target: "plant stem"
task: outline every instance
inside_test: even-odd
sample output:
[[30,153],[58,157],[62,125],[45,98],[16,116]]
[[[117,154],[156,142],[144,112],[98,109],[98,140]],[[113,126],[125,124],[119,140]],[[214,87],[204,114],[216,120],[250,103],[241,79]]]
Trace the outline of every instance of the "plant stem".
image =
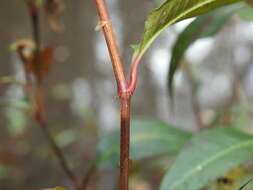
[[127,81],[125,76],[123,67],[119,50],[116,40],[114,32],[109,18],[108,11],[106,5],[105,0],[95,0],[96,5],[98,13],[100,19],[99,24],[103,29],[104,34],[108,49],[111,59],[117,84],[118,90],[119,93],[123,93],[127,91]]
[[81,190],[80,185],[80,180],[74,173],[70,168],[65,158],[63,153],[59,147],[58,146],[54,139],[51,135],[48,129],[48,125],[46,121],[39,120],[38,123],[46,138],[49,143],[50,146],[56,156],[61,167],[65,173],[67,177],[71,180],[72,184],[74,185],[76,190]]
[[201,117],[201,110],[199,102],[197,96],[197,89],[196,80],[194,74],[190,65],[189,65],[190,63],[186,60],[184,60],[184,66],[187,77],[190,85],[191,91],[191,102],[192,108],[195,118],[197,125],[199,131],[201,131],[205,129],[204,123]]
[[130,113],[131,97],[129,96],[125,96],[127,97],[122,98],[121,103],[121,134],[120,153],[120,190],[128,190],[128,186],[129,170],[129,154],[130,130]]
[[[126,79],[124,72],[119,50],[117,44],[116,40],[110,20],[108,15],[108,11],[106,5],[105,0],[95,0],[96,5],[100,21],[99,24],[103,29],[104,35],[113,66],[115,78],[117,83],[118,95],[120,99],[121,109],[120,111],[121,115],[121,127],[120,150],[120,190],[128,190],[129,168],[129,159],[130,125],[130,111],[131,97],[135,89],[136,83],[136,79],[137,67],[133,67],[132,71],[135,73],[131,75],[131,86]],[[135,64],[136,66],[139,64]]]
[[93,163],[86,173],[82,180],[82,183],[81,190],[86,190],[88,187],[89,182],[91,178],[95,171],[96,171],[97,167],[96,163]]
[[[35,95],[35,100],[36,108],[35,119],[38,123],[45,136],[59,163],[66,175],[74,185],[76,190],[81,190],[81,182],[80,180],[71,169],[71,168],[68,164],[67,160],[66,160],[62,151],[50,133],[48,129],[48,123],[46,117],[44,106],[43,83],[42,77],[40,73],[41,69],[41,64],[40,51],[41,49],[39,23],[39,16],[38,9],[34,3],[35,2],[30,2],[32,3],[28,3],[28,8],[31,20],[32,27],[33,33],[33,37],[35,44],[36,45],[34,54],[35,70],[35,74],[36,82],[35,86],[36,90]],[[27,61],[22,56],[22,54],[21,53],[20,56],[23,62]],[[28,73],[25,74],[28,75]]]

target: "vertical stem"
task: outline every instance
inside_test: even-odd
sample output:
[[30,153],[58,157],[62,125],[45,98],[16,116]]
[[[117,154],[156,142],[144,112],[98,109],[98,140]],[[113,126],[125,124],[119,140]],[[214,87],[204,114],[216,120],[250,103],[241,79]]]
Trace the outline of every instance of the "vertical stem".
[[205,127],[201,117],[201,110],[197,96],[197,91],[196,80],[193,73],[192,69],[188,62],[185,59],[184,64],[184,66],[186,74],[190,84],[191,92],[191,99],[192,109],[194,113],[195,118],[198,128],[199,132],[200,131],[206,128]]
[[[48,126],[45,110],[43,88],[43,82],[41,72],[41,59],[40,55],[41,45],[40,33],[39,24],[40,19],[39,18],[39,11],[34,2],[32,2],[27,4],[31,20],[33,39],[35,43],[34,62],[34,75],[36,79],[36,84],[34,85],[36,89],[35,92],[35,96],[36,112],[35,119],[40,127],[49,143],[50,146],[56,157],[59,164],[65,173],[67,177],[68,177],[75,187],[76,190],[81,190],[81,182],[78,176],[73,172],[66,159],[62,151],[52,136],[49,131]],[[25,64],[25,59],[24,59],[21,54],[21,58]]]
[[129,169],[129,152],[130,132],[130,113],[131,97],[129,96],[127,96],[121,99],[121,129],[120,148],[120,190],[128,190]]
[[[99,20],[99,24],[103,29],[104,35],[113,66],[115,78],[117,83],[118,93],[120,99],[121,107],[121,128],[120,151],[120,190],[128,190],[129,166],[129,152],[130,130],[130,110],[131,96],[135,88],[135,85],[131,85],[134,87],[130,88],[127,80],[126,80],[121,59],[115,36],[113,30],[109,17],[108,12],[106,5],[105,0],[95,0],[96,5],[100,21]],[[133,80],[137,77],[132,77]],[[135,84],[135,81],[132,81],[133,84]],[[136,71],[138,69],[133,69]]]
[[105,0],[95,0],[96,6],[98,11],[99,19],[100,19],[99,24],[103,29],[104,36],[107,44],[108,49],[111,59],[117,84],[118,90],[118,92],[123,92],[127,90],[127,81],[125,76],[121,58],[118,46],[116,40],[115,36],[111,23],[106,5]]

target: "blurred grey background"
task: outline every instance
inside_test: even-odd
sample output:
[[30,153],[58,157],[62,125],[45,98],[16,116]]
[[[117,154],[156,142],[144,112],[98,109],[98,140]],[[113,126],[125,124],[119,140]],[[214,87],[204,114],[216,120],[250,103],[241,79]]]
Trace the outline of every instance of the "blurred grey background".
[[[119,121],[117,93],[112,68],[102,32],[94,32],[98,20],[93,0],[64,0],[65,9],[61,17],[65,30],[60,33],[53,32],[48,26],[43,12],[41,12],[41,36],[43,45],[54,47],[55,62],[45,82],[46,105],[50,126],[50,131],[55,135],[73,167],[80,173],[84,173],[94,157],[97,140],[107,132],[119,126]],[[238,81],[248,103],[252,102],[252,93],[253,71],[252,62],[253,40],[253,23],[240,20],[237,16],[233,16],[217,37],[200,40],[193,44],[187,53],[186,58],[191,67],[198,85],[196,97],[193,97],[192,84],[181,69],[176,75],[175,86],[175,106],[173,112],[167,89],[167,77],[172,46],[178,33],[190,22],[189,20],[182,22],[167,29],[146,54],[139,69],[137,89],[133,97],[132,114],[134,118],[142,118],[161,119],[175,126],[193,131],[197,131],[198,120],[194,106],[197,101],[200,116],[203,121],[208,124],[216,112],[235,101],[234,80]],[[0,106],[0,189],[7,190],[34,190],[50,186],[65,185],[69,186],[69,182],[56,162],[39,128],[23,113],[17,109],[6,106]],[[15,53],[9,51],[9,45],[19,39],[31,39],[31,27],[27,9],[22,0],[1,0],[0,5],[0,77],[9,76],[16,76],[21,80],[25,80],[20,61]],[[150,10],[157,6],[157,2],[150,0],[107,0],[110,14],[119,44],[126,72],[129,73],[132,51],[129,45],[138,43],[142,33],[146,16]],[[22,88],[15,84],[0,84],[0,98],[10,98],[19,99],[23,97]],[[115,188],[117,172],[110,172],[97,178],[96,189],[111,189]],[[151,189],[151,185],[143,189]]]

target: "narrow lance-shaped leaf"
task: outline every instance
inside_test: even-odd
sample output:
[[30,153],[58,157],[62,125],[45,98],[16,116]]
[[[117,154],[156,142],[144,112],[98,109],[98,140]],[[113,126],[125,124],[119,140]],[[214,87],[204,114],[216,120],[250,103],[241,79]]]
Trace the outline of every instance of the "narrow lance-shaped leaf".
[[227,173],[232,169],[245,162],[253,158],[253,136],[244,133],[239,131],[232,128],[224,127],[216,127],[216,128],[209,130],[203,132],[198,134],[190,140],[188,147],[181,152],[177,158],[174,164],[170,169],[163,180],[160,190],[197,190],[202,188],[210,182]]
[[161,6],[150,13],[145,24],[144,34],[143,35],[141,41],[139,45],[136,49],[134,53],[134,59],[137,57],[142,56],[155,39],[156,39],[163,30],[169,26],[187,18],[197,16],[203,14],[220,7],[240,1],[241,0],[166,0]]
[[216,34],[220,31],[220,30],[224,24],[230,17],[234,12],[235,8],[233,7],[228,7],[220,9],[219,9],[198,17],[187,26],[178,36],[174,46],[172,50],[172,57],[170,63],[168,80],[168,84],[170,95],[173,96],[173,83],[174,75],[177,70],[184,55],[186,51],[192,43],[193,43],[198,39],[212,36]]
[[[163,154],[169,154],[174,155],[178,153],[186,142],[191,136],[191,133],[172,127],[165,123],[161,121],[151,120],[134,120],[132,125],[131,132],[131,151],[130,153],[131,159],[136,160],[146,158],[151,156],[155,156]],[[119,161],[119,130],[116,130],[107,135],[103,137],[98,145],[98,157],[95,164],[100,165],[100,167],[109,169],[118,167]]]

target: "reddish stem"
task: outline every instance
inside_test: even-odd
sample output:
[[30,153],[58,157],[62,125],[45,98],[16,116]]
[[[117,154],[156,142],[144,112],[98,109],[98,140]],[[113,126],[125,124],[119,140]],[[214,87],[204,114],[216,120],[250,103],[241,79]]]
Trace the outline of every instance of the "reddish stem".
[[128,190],[129,169],[130,160],[129,157],[129,151],[130,145],[129,147],[130,141],[130,110],[131,100],[131,96],[126,96],[121,98],[121,132],[120,151],[120,190]]
[[138,67],[140,63],[142,58],[142,54],[140,55],[134,59],[134,60],[131,66],[130,76],[130,80],[128,88],[128,91],[132,94],[133,94],[136,88],[137,82],[137,77]]
[[136,83],[137,67],[141,59],[137,59],[135,63],[132,65],[130,79],[130,86],[125,76],[121,59],[119,50],[117,45],[116,40],[111,23],[109,18],[105,0],[95,0],[96,5],[98,13],[100,20],[99,24],[103,29],[104,34],[108,49],[111,59],[114,71],[115,78],[117,83],[118,93],[120,99],[121,105],[121,127],[120,150],[120,190],[128,190],[129,170],[129,155],[130,133],[130,113],[131,97],[136,87]]
[[[55,155],[58,160],[59,164],[62,168],[66,175],[71,181],[75,187],[76,190],[80,190],[82,189],[81,185],[81,181],[77,175],[73,172],[66,159],[62,151],[54,139],[51,135],[48,128],[48,123],[46,117],[43,92],[43,82],[42,77],[40,73],[41,68],[40,49],[41,49],[39,23],[39,11],[34,2],[32,2],[27,4],[32,23],[33,37],[35,44],[36,45],[34,54],[35,70],[36,85],[35,83],[36,90],[35,99],[36,108],[35,119],[38,123],[44,134],[49,143],[49,144]],[[28,63],[21,51],[20,56],[20,57],[24,64]],[[26,74],[27,72],[29,71],[25,70]]]
[[100,23],[99,23],[103,29],[104,34],[108,49],[111,59],[117,84],[118,90],[118,92],[123,93],[127,91],[127,81],[124,72],[119,50],[116,40],[114,32],[108,15],[108,11],[106,5],[105,0],[95,0],[96,5],[98,12],[99,17],[100,19]]

